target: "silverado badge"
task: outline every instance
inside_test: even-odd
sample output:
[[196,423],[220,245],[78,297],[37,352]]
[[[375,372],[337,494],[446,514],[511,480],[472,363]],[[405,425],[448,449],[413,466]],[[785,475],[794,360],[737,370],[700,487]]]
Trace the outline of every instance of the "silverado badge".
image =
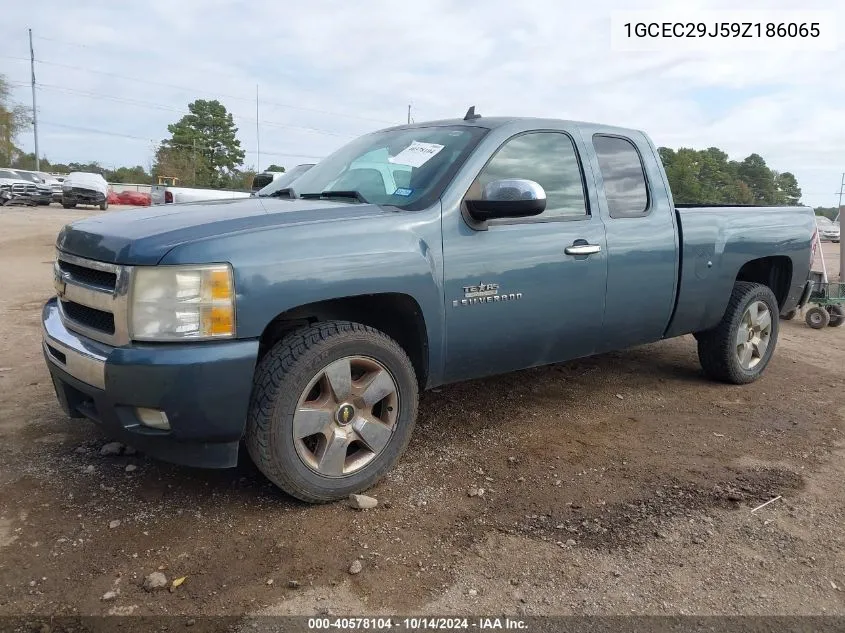
[[499,294],[499,284],[479,282],[478,284],[463,287],[464,299],[456,299],[452,301],[453,307],[472,305],[483,303],[489,303],[518,300],[522,298],[522,293],[515,293]]

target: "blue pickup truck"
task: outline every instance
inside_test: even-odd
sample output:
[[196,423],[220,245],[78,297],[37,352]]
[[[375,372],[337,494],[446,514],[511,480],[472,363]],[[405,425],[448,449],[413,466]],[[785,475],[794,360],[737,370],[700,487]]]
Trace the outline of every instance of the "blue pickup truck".
[[55,295],[43,308],[43,350],[59,401],[68,416],[92,418],[110,434],[161,460],[202,467],[234,467],[242,444],[270,481],[302,501],[326,502],[369,488],[397,461],[408,443],[416,419],[419,391],[435,386],[577,358],[692,333],[705,376],[737,385],[760,377],[777,345],[779,317],[806,303],[815,227],[813,210],[805,207],[710,207],[674,204],[656,148],[643,132],[589,123],[527,118],[481,118],[472,111],[460,119],[401,126],[368,134],[342,147],[285,188],[267,187],[260,197],[101,214],[65,226],[56,240]]

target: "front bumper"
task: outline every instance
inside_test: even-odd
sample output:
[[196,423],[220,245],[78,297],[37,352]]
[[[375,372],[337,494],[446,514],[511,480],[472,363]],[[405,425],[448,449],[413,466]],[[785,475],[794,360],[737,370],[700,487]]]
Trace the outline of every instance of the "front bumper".
[[[81,336],[67,329],[61,321],[56,298],[45,303],[42,315],[44,356],[60,403],[67,415],[74,418],[86,417],[100,424],[106,433],[158,459],[184,465],[215,468],[236,466],[240,439],[244,433],[258,348],[258,340],[176,344],[141,344],[123,347],[112,347]],[[136,407],[155,409],[165,412],[171,428],[162,430],[145,426],[136,414]]]

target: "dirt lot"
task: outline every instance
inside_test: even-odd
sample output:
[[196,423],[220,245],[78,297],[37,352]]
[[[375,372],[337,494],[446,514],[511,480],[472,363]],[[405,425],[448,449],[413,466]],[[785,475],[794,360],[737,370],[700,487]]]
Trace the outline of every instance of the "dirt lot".
[[[410,614],[845,614],[845,502],[842,430],[845,413],[845,329],[809,330],[800,319],[781,323],[781,344],[764,379],[745,388],[715,384],[702,378],[691,336],[576,362],[442,388],[423,395],[416,435],[404,460],[374,491],[380,507],[361,513],[339,504],[311,508],[277,491],[247,462],[229,471],[201,471],[157,463],[140,455],[100,456],[106,440],[92,423],[66,419],[57,405],[40,350],[39,307],[50,296],[53,243],[61,224],[92,212],[16,208],[0,212],[0,319],[0,615],[151,614]],[[143,578],[159,569],[171,580],[187,577],[176,590],[144,591]],[[752,514],[749,510],[779,494],[783,498]],[[364,566],[357,576],[347,572],[355,558]],[[468,497],[472,486],[485,488],[482,496]]]

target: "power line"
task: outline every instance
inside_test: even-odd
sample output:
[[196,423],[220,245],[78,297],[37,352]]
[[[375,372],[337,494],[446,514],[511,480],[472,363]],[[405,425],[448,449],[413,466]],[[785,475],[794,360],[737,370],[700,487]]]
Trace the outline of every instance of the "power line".
[[[156,145],[159,143],[154,139],[110,131],[80,126],[64,124],[47,121],[41,121],[42,125],[62,128],[109,136],[142,141]],[[261,151],[261,155],[285,157],[293,157],[319,159],[325,158],[323,156],[309,155],[295,152]],[[168,146],[187,148],[193,148],[193,145],[168,142]],[[246,153],[254,154],[257,152],[245,149]]]
[[[162,104],[99,93],[91,92],[53,84],[38,83],[38,89],[45,89],[102,100],[108,100],[140,107],[172,112],[183,115],[191,114],[188,110]],[[294,129],[343,138],[352,138],[354,135],[341,134],[321,129],[294,125],[262,119],[260,124],[287,129]],[[257,122],[257,119],[232,113],[233,118],[235,118],[250,122]]]
[[[112,77],[125,80],[168,88],[185,92],[191,92],[212,95],[223,98],[241,101],[253,102],[252,98],[243,97],[205,90],[172,84],[105,71],[38,59],[34,59],[37,63]],[[397,121],[392,121],[337,112],[264,100],[264,104],[273,106],[332,116],[393,125]],[[3,55],[0,58],[22,61],[29,61],[29,59],[20,57]]]

